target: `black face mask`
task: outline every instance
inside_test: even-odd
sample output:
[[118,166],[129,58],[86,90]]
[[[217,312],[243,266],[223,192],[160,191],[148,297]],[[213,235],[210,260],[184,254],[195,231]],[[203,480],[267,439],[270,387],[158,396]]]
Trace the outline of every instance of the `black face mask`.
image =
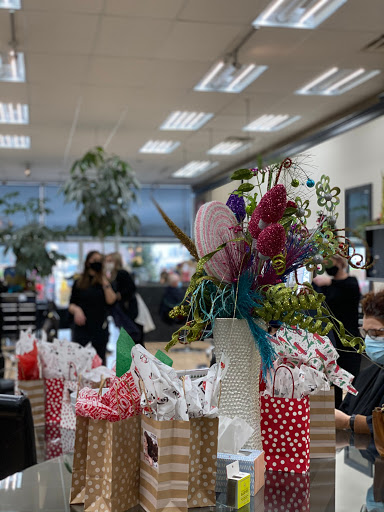
[[96,273],[100,273],[102,270],[102,262],[98,261],[96,261],[89,264],[89,268],[96,272]]
[[325,269],[328,275],[331,276],[335,276],[337,273],[339,269],[336,265],[330,267]]

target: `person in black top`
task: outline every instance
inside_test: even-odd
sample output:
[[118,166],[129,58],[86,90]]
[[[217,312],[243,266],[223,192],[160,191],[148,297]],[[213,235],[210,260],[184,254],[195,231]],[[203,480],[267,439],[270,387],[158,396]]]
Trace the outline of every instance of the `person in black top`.
[[[112,313],[117,327],[124,327],[135,342],[144,345],[144,339],[143,326],[134,322],[138,314],[138,304],[136,296],[137,289],[134,281],[130,273],[123,268],[123,262],[120,253],[115,252],[107,255],[105,259],[106,263],[106,270],[112,286],[116,293],[118,309],[113,310]],[[120,314],[127,316],[133,323],[131,328],[124,320]]]
[[[340,256],[336,255],[332,259],[332,266],[326,269],[328,276],[321,275],[314,278],[313,281],[315,290],[325,295],[325,301],[335,318],[343,323],[346,330],[353,336],[360,336],[358,321],[358,313],[360,298],[360,292],[358,282],[356,278],[348,275],[347,270],[348,262]],[[338,364],[344,369],[357,377],[360,371],[361,357],[354,349],[343,346],[337,335],[332,330],[329,336],[339,353]],[[338,408],[342,400],[342,392],[341,388],[335,387],[335,407]]]
[[384,405],[384,290],[376,294],[372,293],[367,294],[362,303],[364,316],[362,333],[365,335],[366,354],[371,360],[373,364],[360,373],[354,384],[359,393],[355,396],[348,393],[340,406],[339,410],[335,409],[336,429],[347,429],[349,428],[357,433],[368,433],[372,432],[372,412],[374,408]]
[[107,318],[109,306],[116,301],[116,295],[104,272],[103,261],[103,256],[97,251],[92,251],[87,254],[83,272],[80,277],[74,283],[72,290],[69,307],[69,312],[74,316],[74,326],[72,330],[72,340],[84,346],[90,341],[105,364],[105,353],[109,335]]

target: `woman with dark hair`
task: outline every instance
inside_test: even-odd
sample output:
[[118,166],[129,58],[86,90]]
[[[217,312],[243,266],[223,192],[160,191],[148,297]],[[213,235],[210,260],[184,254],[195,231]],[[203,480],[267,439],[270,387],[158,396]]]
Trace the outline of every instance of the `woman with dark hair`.
[[104,273],[103,255],[97,251],[92,251],[87,254],[85,261],[83,272],[80,277],[74,283],[70,300],[69,311],[74,317],[74,326],[72,332],[72,340],[84,346],[89,342],[91,342],[104,363],[109,334],[107,318],[109,306],[116,301],[116,295],[112,287]]
[[[358,337],[359,333],[358,313],[360,298],[360,292],[357,279],[347,273],[348,266],[348,262],[339,255],[332,256],[332,266],[325,269],[328,276],[324,275],[317,276],[312,280],[315,286],[315,290],[325,295],[325,302],[337,320],[341,321],[349,334]],[[338,336],[331,331],[330,338],[339,353],[338,365],[347,371],[357,377],[360,371],[361,355],[354,350],[343,346]],[[335,407],[338,408],[342,401],[342,392],[341,388],[335,387]]]
[[362,333],[365,337],[366,353],[373,364],[359,374],[358,378],[354,382],[354,387],[359,391],[358,395],[354,396],[348,393],[343,402],[341,403],[340,408],[335,410],[336,429],[350,429],[356,433],[369,434],[372,430],[372,412],[375,408],[384,404],[384,291],[377,293],[370,293],[366,295],[362,302],[364,316]]

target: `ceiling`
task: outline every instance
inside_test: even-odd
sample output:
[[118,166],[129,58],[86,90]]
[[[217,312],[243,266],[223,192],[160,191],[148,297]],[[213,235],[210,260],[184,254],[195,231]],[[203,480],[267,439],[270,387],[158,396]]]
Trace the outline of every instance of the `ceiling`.
[[[380,0],[361,1],[350,0],[315,30],[261,28],[254,32],[238,53],[240,62],[254,62],[270,67],[255,82],[239,94],[196,92],[192,89],[216,61],[237,46],[250,29],[252,22],[268,4],[268,0],[92,0],[24,0],[22,11],[16,11],[16,34],[19,50],[25,52],[26,84],[0,83],[0,101],[28,103],[30,107],[30,122],[28,126],[0,125],[0,133],[30,135],[32,147],[28,150],[0,149],[0,178],[5,181],[25,180],[24,170],[27,162],[31,168],[30,181],[50,182],[65,180],[73,161],[94,145],[103,145],[129,162],[142,183],[202,185],[221,176],[242,160],[302,136],[384,91],[384,73],[339,96],[330,97],[294,95],[294,91],[331,67],[384,69],[383,52],[367,52],[362,49],[383,32],[384,2]],[[243,126],[262,114],[301,115],[300,120],[280,131],[269,133],[251,133],[254,143],[245,155],[211,157],[220,163],[216,168],[193,180],[174,179],[170,174],[191,160],[207,159],[206,150],[230,136],[244,136]],[[214,112],[214,118],[196,132],[164,132],[157,129],[173,110]],[[139,150],[148,139],[171,139],[181,141],[180,146],[170,155],[140,155]],[[0,10],[0,51],[6,51],[10,37],[10,20],[7,10]]]

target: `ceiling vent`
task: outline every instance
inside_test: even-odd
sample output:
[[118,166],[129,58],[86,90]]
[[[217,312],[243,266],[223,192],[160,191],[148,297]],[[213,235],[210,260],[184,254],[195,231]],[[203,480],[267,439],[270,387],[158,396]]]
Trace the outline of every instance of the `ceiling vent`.
[[366,46],[363,49],[364,52],[375,53],[384,53],[384,34],[383,34],[379,36],[379,37],[372,41]]

